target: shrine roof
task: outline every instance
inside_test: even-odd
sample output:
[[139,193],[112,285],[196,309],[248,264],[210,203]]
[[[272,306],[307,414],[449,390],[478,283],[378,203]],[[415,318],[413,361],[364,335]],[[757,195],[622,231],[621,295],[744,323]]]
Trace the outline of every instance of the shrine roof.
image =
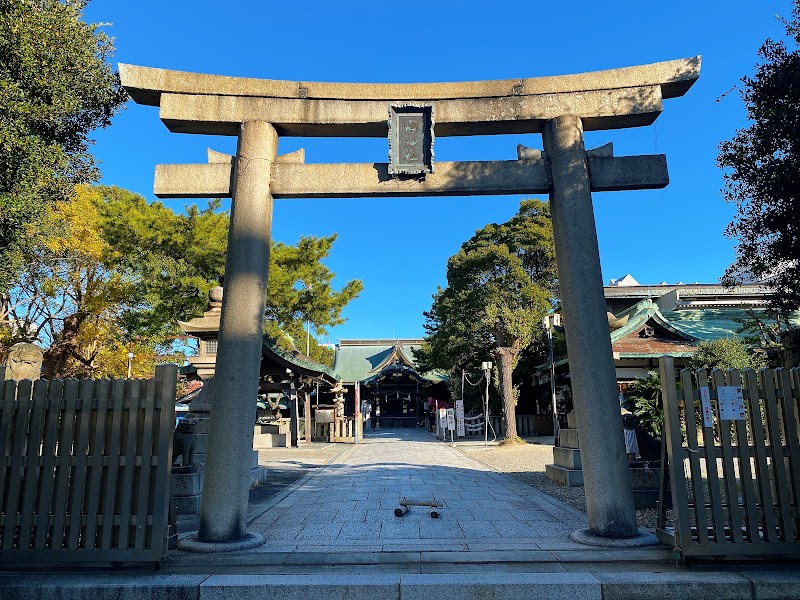
[[[384,368],[388,367],[394,359],[398,359],[403,364],[416,370],[416,363],[412,352],[422,345],[423,339],[401,339],[399,340],[341,340],[337,347],[334,365],[334,372],[345,382],[363,381],[375,375]],[[432,383],[445,380],[446,376],[438,370],[426,373],[420,374],[422,378]]]
[[334,371],[324,364],[315,361],[296,350],[290,351],[284,349],[278,346],[274,339],[264,335],[262,347],[262,356],[275,362],[281,367],[289,368],[303,375],[320,378],[330,383],[336,383],[341,379]]
[[630,336],[641,330],[648,321],[664,329],[669,337],[673,337],[693,344],[700,341],[698,337],[686,330],[680,325],[667,319],[661,312],[656,304],[649,299],[645,299],[616,316],[619,317],[628,316],[627,324],[610,332],[612,344]]

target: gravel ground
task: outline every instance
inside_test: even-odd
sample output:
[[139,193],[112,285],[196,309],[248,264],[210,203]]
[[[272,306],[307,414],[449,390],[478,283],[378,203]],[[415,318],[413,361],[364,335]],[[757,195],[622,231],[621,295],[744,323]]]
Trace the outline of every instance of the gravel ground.
[[[551,444],[535,443],[504,446],[496,445],[492,446],[466,445],[456,444],[457,448],[472,458],[481,462],[498,471],[511,474],[525,483],[585,513],[586,505],[583,487],[568,488],[548,479],[545,474],[545,464],[553,464],[553,448]],[[645,529],[656,528],[657,509],[638,509],[637,514],[638,527]]]

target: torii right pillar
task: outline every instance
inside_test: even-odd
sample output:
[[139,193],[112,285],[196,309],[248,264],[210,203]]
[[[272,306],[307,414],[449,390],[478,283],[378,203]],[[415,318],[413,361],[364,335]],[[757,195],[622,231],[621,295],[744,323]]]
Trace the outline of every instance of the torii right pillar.
[[624,445],[614,363],[608,326],[591,192],[590,176],[583,138],[583,125],[579,116],[567,115],[546,121],[543,132],[544,148],[550,165],[552,184],[550,199],[563,316],[566,332],[572,390],[576,413],[590,534],[606,538],[630,538],[638,535],[631,479]]

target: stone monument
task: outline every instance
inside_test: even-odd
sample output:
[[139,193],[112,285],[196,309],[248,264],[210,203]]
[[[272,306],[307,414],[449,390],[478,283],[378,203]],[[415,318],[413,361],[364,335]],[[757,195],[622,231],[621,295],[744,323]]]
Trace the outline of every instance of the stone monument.
[[[451,83],[399,84],[350,84],[247,79],[120,65],[121,82],[136,103],[160,107],[160,118],[172,132],[238,136],[236,157],[210,153],[208,165],[158,165],[155,177],[155,194],[162,198],[232,197],[232,206],[216,375],[218,381],[198,540],[212,547],[236,549],[259,542],[245,531],[247,511],[246,457],[251,448],[258,387],[262,329],[274,198],[335,198],[397,196],[550,194],[563,313],[581,445],[590,535],[605,538],[635,538],[638,534],[623,437],[608,432],[621,429],[616,381],[606,315],[591,192],[664,188],[669,182],[665,155],[614,157],[611,148],[585,151],[583,132],[651,125],[662,111],[663,100],[684,95],[699,77],[700,57],[597,72],[541,78]],[[304,164],[300,155],[277,156],[278,136],[385,137],[393,143],[390,163],[338,164]],[[519,149],[517,161],[432,162],[434,137],[458,135],[489,135],[512,133],[543,134],[544,151]]]

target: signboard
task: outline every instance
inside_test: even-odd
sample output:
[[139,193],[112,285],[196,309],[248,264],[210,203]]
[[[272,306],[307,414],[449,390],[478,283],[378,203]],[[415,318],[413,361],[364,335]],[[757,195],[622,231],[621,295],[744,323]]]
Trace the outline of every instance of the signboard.
[[447,408],[446,411],[447,426],[447,430],[454,431],[456,427],[455,420],[455,412],[453,408]]
[[718,388],[717,387],[718,399],[719,416],[721,420],[743,420],[746,418],[743,398],[743,391],[741,387],[735,386],[723,386]]
[[438,408],[437,431],[437,436],[444,439],[446,426],[446,408]]
[[433,172],[433,107],[429,105],[404,105],[389,107],[389,174],[396,177],[402,175],[422,175]]
[[455,405],[456,427],[456,432],[459,437],[465,437],[464,405],[463,400],[456,400]]
[[713,414],[711,404],[710,389],[707,387],[700,386],[700,390],[701,410],[703,418],[703,426],[709,428],[713,427]]

